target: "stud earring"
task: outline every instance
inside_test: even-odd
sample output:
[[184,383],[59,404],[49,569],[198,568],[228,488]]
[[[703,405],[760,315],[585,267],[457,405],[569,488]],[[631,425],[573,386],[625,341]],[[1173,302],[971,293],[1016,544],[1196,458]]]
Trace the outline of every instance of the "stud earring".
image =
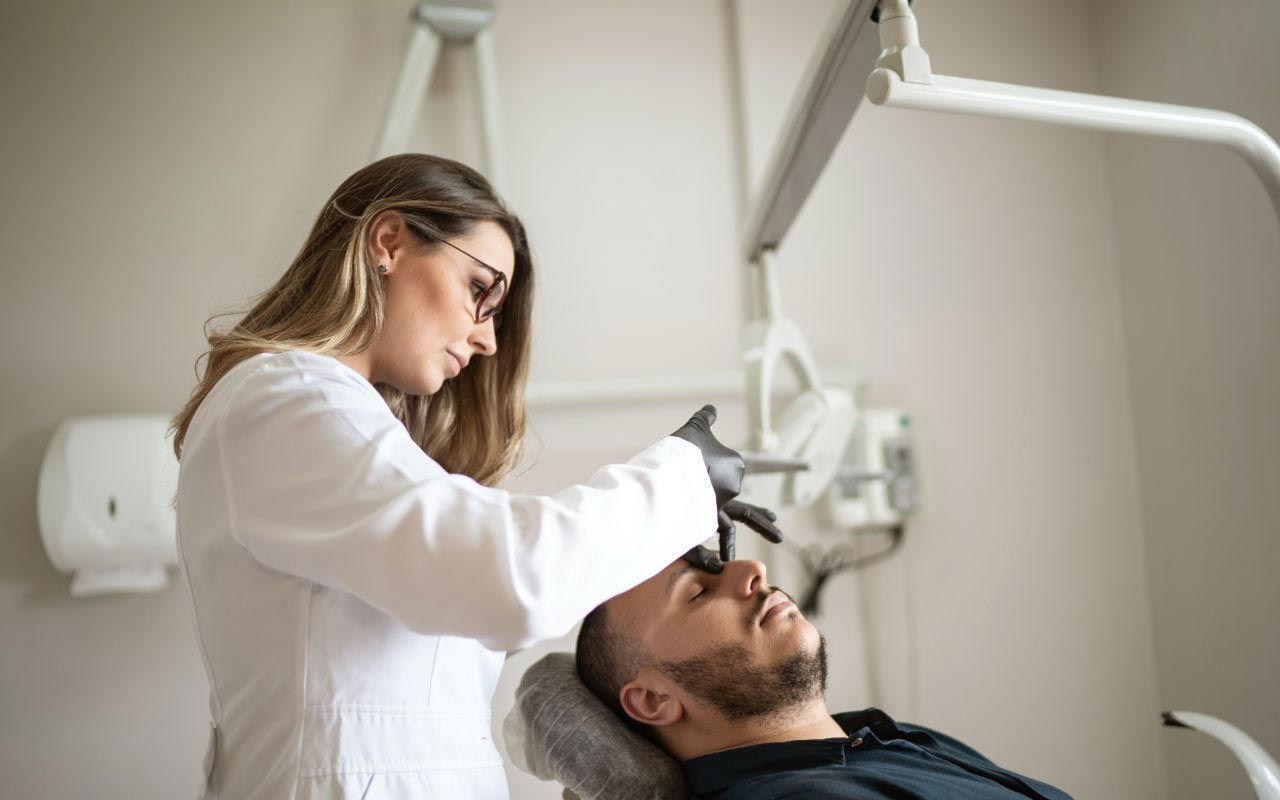
[[389,271],[386,265],[379,265],[378,270],[379,274],[385,274]]

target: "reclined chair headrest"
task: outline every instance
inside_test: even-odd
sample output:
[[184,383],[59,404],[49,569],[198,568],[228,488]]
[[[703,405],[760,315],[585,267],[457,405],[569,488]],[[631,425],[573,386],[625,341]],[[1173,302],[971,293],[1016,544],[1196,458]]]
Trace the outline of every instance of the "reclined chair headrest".
[[581,800],[674,800],[691,796],[678,762],[625,724],[578,679],[573,653],[556,652],[543,657],[525,672],[515,693],[516,705],[504,721],[503,735],[511,761],[519,768],[543,780],[557,780]]

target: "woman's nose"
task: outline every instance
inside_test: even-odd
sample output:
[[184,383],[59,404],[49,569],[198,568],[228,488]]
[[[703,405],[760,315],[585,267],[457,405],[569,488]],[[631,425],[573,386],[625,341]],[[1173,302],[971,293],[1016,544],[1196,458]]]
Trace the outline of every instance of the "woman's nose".
[[482,355],[491,356],[497,353],[496,332],[492,317],[481,324],[474,326],[471,336],[468,338],[468,342],[477,353]]

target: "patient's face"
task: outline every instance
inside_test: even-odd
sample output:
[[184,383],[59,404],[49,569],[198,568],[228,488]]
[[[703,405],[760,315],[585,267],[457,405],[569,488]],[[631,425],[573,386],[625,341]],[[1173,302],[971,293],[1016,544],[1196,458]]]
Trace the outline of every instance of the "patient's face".
[[764,564],[756,561],[730,561],[719,575],[708,574],[679,559],[652,579],[608,602],[608,614],[628,627],[658,671],[687,691],[692,701],[709,707],[730,720],[767,715],[822,694],[826,677],[825,649],[820,634],[783,591],[768,585]]

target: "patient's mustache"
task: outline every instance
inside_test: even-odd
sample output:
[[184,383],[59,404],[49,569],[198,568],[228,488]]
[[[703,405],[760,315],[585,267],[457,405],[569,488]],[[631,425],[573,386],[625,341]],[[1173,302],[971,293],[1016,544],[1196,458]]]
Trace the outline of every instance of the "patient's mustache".
[[766,603],[774,593],[781,593],[790,600],[792,600],[791,596],[786,592],[775,586],[766,591],[757,593],[755,597],[754,609],[747,619],[747,624],[748,628],[758,625]]

